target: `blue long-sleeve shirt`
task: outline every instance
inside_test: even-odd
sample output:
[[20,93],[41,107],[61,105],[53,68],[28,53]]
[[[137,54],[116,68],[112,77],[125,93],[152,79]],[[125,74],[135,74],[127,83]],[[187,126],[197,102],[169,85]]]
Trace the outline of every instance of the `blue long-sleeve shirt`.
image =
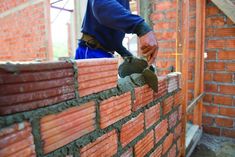
[[144,35],[151,30],[149,26],[144,22],[144,19],[137,15],[132,14],[130,11],[129,0],[88,0],[87,9],[83,22],[82,28],[82,32],[90,35],[94,36],[103,47],[110,51],[114,51],[118,52],[122,56],[129,56],[132,54],[123,47],[122,42],[126,33],[134,33],[140,36]]

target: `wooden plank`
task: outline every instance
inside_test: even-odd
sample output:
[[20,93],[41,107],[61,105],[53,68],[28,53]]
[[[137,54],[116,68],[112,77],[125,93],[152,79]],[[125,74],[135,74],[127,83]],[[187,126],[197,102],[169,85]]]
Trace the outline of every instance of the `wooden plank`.
[[182,133],[181,140],[182,144],[181,151],[182,155],[180,156],[185,157],[186,153],[185,145],[186,139],[186,129],[187,115],[186,108],[187,110],[188,98],[188,66],[189,40],[189,0],[183,0],[182,3],[182,25],[183,25],[182,29],[183,53],[182,60],[182,64],[184,68],[182,70],[182,91],[184,95],[184,97],[182,105]]
[[235,5],[229,0],[212,0],[212,1],[219,9],[223,11],[225,15],[227,15],[235,24]]
[[182,7],[180,2],[179,4],[179,0],[177,0],[177,13],[176,17],[179,17],[176,20],[176,28],[177,26],[176,31],[177,31],[176,44],[176,60],[175,58],[176,64],[175,63],[176,67],[176,71],[178,72],[182,72],[182,61],[181,63],[182,57],[182,42],[181,38],[182,39],[181,35],[182,33],[181,34],[182,30],[182,25],[180,17],[182,14]]
[[186,110],[188,114],[191,110],[193,110],[194,109],[195,111],[195,108],[199,106],[200,105],[196,105],[200,102],[201,102],[205,94],[206,93],[202,93],[190,103],[191,104],[187,106],[187,110]]

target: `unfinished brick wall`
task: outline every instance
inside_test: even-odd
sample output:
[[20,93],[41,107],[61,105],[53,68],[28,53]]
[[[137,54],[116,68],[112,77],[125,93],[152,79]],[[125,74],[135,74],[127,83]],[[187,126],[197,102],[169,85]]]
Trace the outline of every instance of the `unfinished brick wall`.
[[94,156],[120,156],[124,157],[137,156],[141,157],[146,155],[159,157],[162,156],[174,157],[179,156],[181,146],[180,142],[181,132],[181,105],[182,99],[180,87],[180,74],[176,73],[172,73],[166,76],[160,77],[159,89],[159,93],[154,93],[145,83],[142,75],[134,75],[118,80],[117,71],[118,64],[116,59],[95,59],[73,62],[40,63],[17,65],[1,65],[0,72],[0,92],[0,157],[10,156],[54,156],[85,156],[89,157]]
[[217,135],[221,136],[225,136],[235,138],[235,73],[235,24],[221,11],[211,2],[209,1],[207,2],[206,23],[206,50],[208,57],[205,61],[205,89],[206,95],[204,99],[204,116],[203,114],[204,131],[208,133]]
[[48,60],[52,58],[50,26],[50,13],[49,15],[50,7],[50,0],[34,0],[36,1],[28,0],[19,0],[15,1],[4,0],[0,0],[0,44],[1,42],[0,51],[0,61],[8,61],[6,60],[15,61],[31,61],[37,59],[44,60]]
[[170,72],[169,67],[172,66],[176,67],[175,66],[176,43],[176,39],[177,33],[176,29],[177,27],[177,5],[176,0],[156,0],[152,2],[151,6],[152,4],[153,11],[151,15],[150,16],[151,21],[153,25],[153,29],[155,32],[156,36],[158,40],[159,47],[159,51],[157,59],[156,66],[160,68],[159,74],[166,74]]

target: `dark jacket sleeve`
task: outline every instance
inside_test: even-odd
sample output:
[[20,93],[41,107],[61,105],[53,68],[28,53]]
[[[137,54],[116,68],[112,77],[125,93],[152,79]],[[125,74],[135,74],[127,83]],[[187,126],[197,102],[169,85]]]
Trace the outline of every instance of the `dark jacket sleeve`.
[[132,13],[118,2],[119,1],[113,0],[92,0],[92,7],[93,13],[95,17],[99,23],[113,29],[121,31],[125,33],[134,33],[138,35],[138,36],[142,36],[152,30],[151,29],[144,21],[140,16],[132,14]]

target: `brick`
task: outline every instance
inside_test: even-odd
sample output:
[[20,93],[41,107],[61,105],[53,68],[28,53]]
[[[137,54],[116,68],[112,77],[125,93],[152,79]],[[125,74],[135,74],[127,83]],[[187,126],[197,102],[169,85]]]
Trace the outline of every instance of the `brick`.
[[35,147],[32,133],[31,132],[32,130],[30,124],[27,122],[21,122],[23,123],[14,124],[6,128],[2,128],[0,131],[0,156],[35,156]]
[[203,125],[212,125],[213,123],[213,118],[212,117],[204,116],[203,115],[202,120]]
[[181,136],[182,132],[182,123],[180,123],[175,127],[174,134],[174,140],[175,140]]
[[171,146],[173,142],[173,134],[172,133],[168,135],[163,143],[163,152],[162,153],[164,154],[168,151]]
[[232,97],[220,96],[215,95],[214,98],[214,102],[215,104],[226,105],[232,106],[232,105],[233,101],[232,103],[233,99]]
[[221,62],[208,62],[210,63],[206,63],[206,69],[209,70],[219,71],[220,69],[220,71],[225,69],[225,63]]
[[176,23],[174,22],[159,22],[154,25],[154,30],[169,29],[176,29]]
[[176,34],[178,33],[175,32],[156,32],[158,33],[154,33],[156,34],[156,38],[160,40],[171,40],[176,38]]
[[174,144],[169,151],[167,157],[176,157],[176,145]]
[[209,26],[223,26],[225,23],[224,17],[207,17],[206,20],[206,25]]
[[129,149],[120,156],[121,157],[133,157],[133,149],[131,148]]
[[229,137],[234,139],[235,137],[235,130],[233,129],[229,129],[223,128],[221,132],[221,136]]
[[168,129],[168,124],[167,120],[163,120],[162,122],[158,124],[155,128],[155,135],[156,141],[154,142],[158,143],[166,134]]
[[182,91],[177,92],[174,96],[174,106],[177,106],[182,104],[183,100],[183,95]]
[[235,108],[228,108],[220,107],[220,115],[228,116],[231,117],[235,117]]
[[208,51],[207,54],[207,56],[206,60],[216,60],[216,53],[217,55],[216,51]]
[[132,119],[123,125],[121,129],[120,140],[123,147],[125,146],[133,140],[138,136],[144,131],[144,116],[145,115],[141,114],[140,115]]
[[117,76],[118,60],[116,59],[88,59],[86,60],[80,60],[76,61],[77,66],[78,70],[78,88],[79,96],[81,97],[89,95],[95,93],[99,92],[116,87],[117,86],[118,74]]
[[131,114],[131,93],[129,92],[119,96],[115,96],[101,102],[100,107],[100,126],[102,129],[105,128],[110,125]]
[[213,75],[213,74],[205,72],[204,75],[204,81],[212,81]]
[[234,60],[235,58],[235,51],[220,51],[218,54],[218,59],[223,60]]
[[204,126],[203,129],[204,132],[210,134],[220,136],[220,128],[212,127],[208,126]]
[[208,103],[212,102],[212,100],[213,96],[210,94],[206,94],[203,98],[203,102],[210,102]]
[[178,112],[178,116],[179,122],[182,118],[182,106],[183,105],[179,106]]
[[170,129],[174,127],[176,124],[178,120],[178,112],[176,111],[172,113],[169,117],[169,127]]
[[210,106],[204,105],[203,108],[203,112],[205,113],[214,114],[215,115],[219,113],[219,108],[216,106]]
[[228,94],[235,95],[235,85],[220,85],[220,93],[224,94]]
[[216,15],[220,13],[220,10],[215,6],[207,6],[206,13],[207,16]]
[[160,11],[165,10],[163,11],[168,10],[174,8],[176,8],[176,2],[164,1],[160,2],[157,2],[155,5],[155,10]]
[[160,103],[159,103],[154,106],[150,108],[145,111],[145,124],[146,128],[149,128],[150,127],[160,119]]
[[215,121],[217,126],[221,127],[225,127],[232,128],[233,126],[233,120],[231,119],[220,118],[216,118]]
[[176,11],[168,11],[166,14],[166,19],[172,19],[170,20],[176,19],[177,14]]
[[227,71],[231,72],[235,72],[235,63],[227,63]]
[[215,84],[205,84],[205,91],[208,92],[217,92],[218,90],[218,86]]
[[151,157],[161,157],[162,155],[162,145],[159,145],[150,156]]
[[93,102],[88,102],[90,103],[83,104],[80,106],[70,108],[60,113],[43,117],[40,121],[40,129],[43,143],[44,143],[43,147],[44,153],[48,153],[61,147],[81,137],[86,134],[95,130],[95,115],[96,117],[95,108],[95,103]]
[[152,13],[150,17],[152,21],[158,20],[162,20],[166,17],[165,16],[163,13],[153,13],[153,15]]
[[153,90],[147,85],[141,87],[135,88],[135,94],[136,100],[134,101],[133,110],[136,111],[141,108],[145,106],[149,103],[153,101]]
[[167,94],[167,80],[165,76],[162,76],[158,77],[158,91],[156,94],[154,91],[154,99],[157,99]]
[[232,82],[232,76],[233,78],[232,74],[226,73],[215,73],[213,79],[214,81],[219,82]]
[[172,74],[168,74],[168,93],[170,93],[178,89],[178,78],[176,74],[174,73],[170,73]]
[[142,157],[144,156],[153,148],[154,144],[154,132],[153,130],[147,134],[144,138],[137,142],[138,143],[134,146],[135,156],[138,157]]
[[173,98],[175,97],[172,96],[168,97],[168,98],[164,100],[163,105],[163,114],[165,115],[171,111],[172,109],[172,107],[174,103]]
[[222,48],[226,47],[225,42],[225,40],[208,40],[208,43],[207,48],[214,48],[212,49],[218,48]]
[[81,157],[92,156],[112,156],[116,154],[117,152],[118,143],[117,140],[118,140],[116,131],[114,130],[110,132],[105,134],[97,139],[93,142],[87,145],[80,150]]
[[181,142],[181,138],[180,137],[177,141],[177,150],[179,151],[178,155],[179,153],[178,157],[180,157],[181,153],[181,144],[182,146]]
[[226,46],[227,48],[231,48],[232,49],[233,48],[234,50],[235,46],[235,40],[233,39],[228,40],[226,42]]

